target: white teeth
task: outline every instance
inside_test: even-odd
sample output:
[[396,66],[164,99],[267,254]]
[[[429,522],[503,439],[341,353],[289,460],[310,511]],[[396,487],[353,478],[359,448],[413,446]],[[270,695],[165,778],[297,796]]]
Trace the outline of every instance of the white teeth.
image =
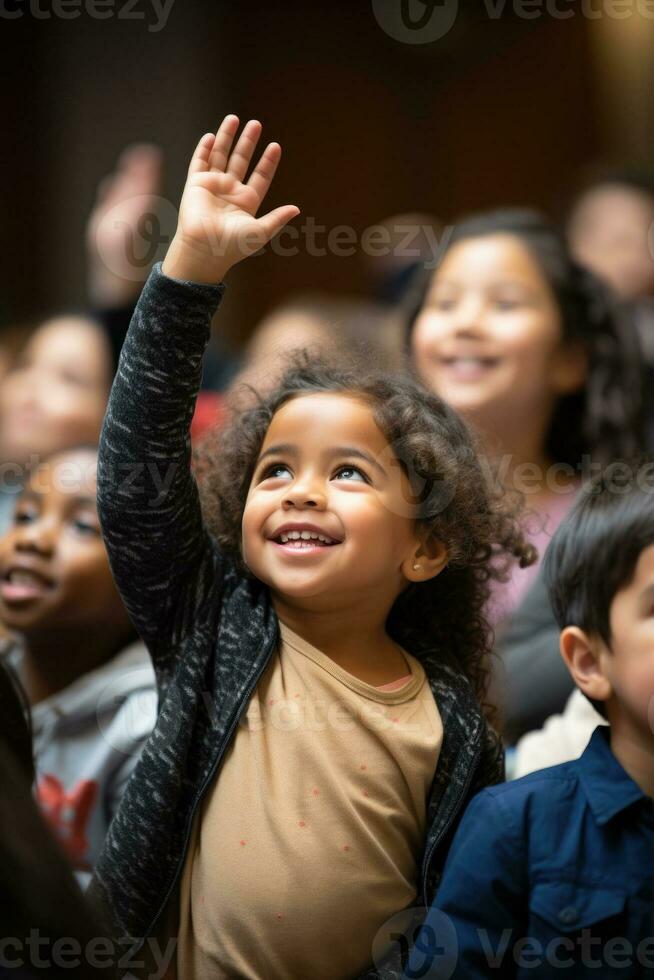
[[472,367],[486,366],[492,362],[490,358],[468,356],[468,357],[460,356],[462,357],[454,357],[446,359],[446,363],[447,363],[453,366]]
[[324,535],[314,532],[305,530],[301,531],[291,531],[280,534],[280,539],[282,543],[287,543],[288,541],[301,540],[319,540],[327,544],[331,544],[333,543],[332,539]]

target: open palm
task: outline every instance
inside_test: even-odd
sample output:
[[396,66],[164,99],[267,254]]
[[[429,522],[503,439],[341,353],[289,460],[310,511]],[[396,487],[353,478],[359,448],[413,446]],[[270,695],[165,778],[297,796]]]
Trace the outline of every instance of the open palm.
[[215,282],[235,263],[255,252],[268,242],[285,224],[300,212],[294,204],[281,206],[259,217],[255,217],[268,191],[281,157],[281,147],[276,143],[269,143],[247,181],[246,175],[262,129],[259,121],[251,120],[245,125],[236,145],[232,146],[239,124],[238,117],[231,115],[225,118],[216,134],[205,134],[200,141],[192,158],[180,207],[175,246],[176,255],[183,251],[185,263],[193,267],[195,273],[193,277]]

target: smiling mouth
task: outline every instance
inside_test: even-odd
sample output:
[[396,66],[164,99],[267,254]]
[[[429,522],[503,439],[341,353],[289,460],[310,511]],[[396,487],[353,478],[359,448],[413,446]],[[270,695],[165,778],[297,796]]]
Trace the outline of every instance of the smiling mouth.
[[487,356],[485,357],[480,356],[460,355],[462,356],[440,357],[440,362],[448,366],[466,366],[489,367],[495,366],[498,362],[500,358]]
[[299,532],[290,531],[281,534],[272,540],[272,543],[287,553],[314,553],[327,550],[341,543],[324,535],[313,532],[303,531]]
[[38,598],[53,590],[54,584],[35,572],[22,569],[10,569],[0,582],[0,596],[9,603],[20,602]]
[[463,380],[469,379],[475,380],[484,374],[489,370],[497,366],[499,362],[499,358],[481,357],[462,356],[460,357],[453,357],[439,358],[439,364],[447,370],[453,375]]

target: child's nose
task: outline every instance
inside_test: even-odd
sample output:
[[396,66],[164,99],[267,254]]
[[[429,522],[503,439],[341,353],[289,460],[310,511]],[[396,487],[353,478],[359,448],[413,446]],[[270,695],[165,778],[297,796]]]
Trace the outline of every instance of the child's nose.
[[321,485],[317,479],[306,479],[301,481],[297,481],[289,488],[284,497],[283,504],[284,509],[288,509],[292,507],[311,507],[320,508],[325,506],[326,502],[326,495]]
[[461,335],[477,335],[482,333],[483,329],[486,310],[486,306],[481,297],[469,297],[464,300],[458,305],[453,318],[453,327],[456,334]]
[[41,521],[36,521],[31,523],[20,525],[15,542],[16,550],[34,551],[46,555],[52,555],[56,546],[57,531],[51,522]]

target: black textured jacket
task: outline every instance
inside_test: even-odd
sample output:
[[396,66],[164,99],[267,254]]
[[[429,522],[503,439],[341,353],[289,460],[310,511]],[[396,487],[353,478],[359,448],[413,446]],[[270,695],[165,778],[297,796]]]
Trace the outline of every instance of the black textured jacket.
[[[203,525],[196,485],[190,469],[189,427],[201,378],[202,354],[209,337],[211,319],[225,288],[171,280],[156,265],[143,291],[124,345],[102,433],[99,466],[99,513],[113,572],[126,605],[154,660],[160,695],[160,714],[112,823],[90,890],[103,909],[113,936],[122,942],[132,936],[135,950],[151,935],[182,870],[193,816],[232,737],[249,698],[278,643],[278,623],[266,585],[238,574],[232,557],[221,552]],[[481,788],[503,780],[503,755],[497,739],[487,726],[467,680],[439,662],[438,651],[417,652],[407,640],[406,648],[421,658],[442,718],[444,737],[435,779],[428,798],[428,826],[416,905],[427,904],[433,897],[451,835],[470,797]],[[400,975],[399,950],[394,962],[364,975],[392,978]]]

